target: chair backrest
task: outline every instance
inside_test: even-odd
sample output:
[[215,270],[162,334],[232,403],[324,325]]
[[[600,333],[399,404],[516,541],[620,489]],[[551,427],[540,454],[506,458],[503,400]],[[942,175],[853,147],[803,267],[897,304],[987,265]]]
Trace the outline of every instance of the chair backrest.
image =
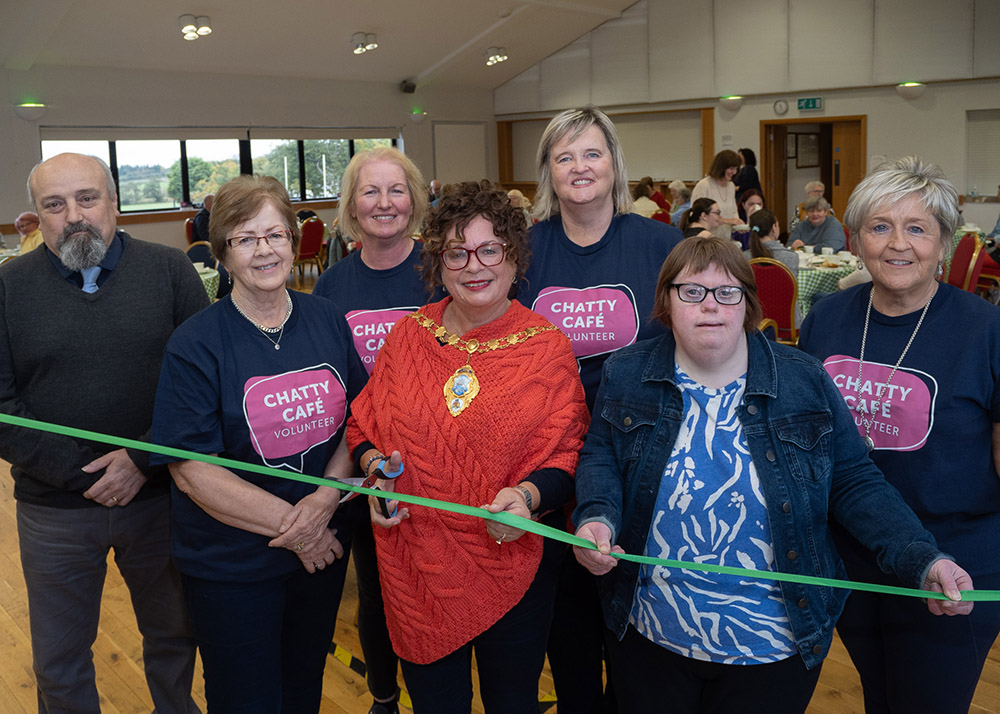
[[209,243],[205,241],[195,241],[185,251],[192,263],[202,262],[208,267],[216,268],[216,261],[211,252],[211,248]]
[[195,242],[194,226],[194,222],[193,218],[188,217],[185,221],[184,225],[188,244],[191,244]]
[[314,258],[319,254],[325,234],[325,223],[318,217],[312,217],[302,223],[298,259],[302,260]]
[[768,318],[763,318],[758,325],[758,329],[769,341],[778,341],[778,326],[774,319]]
[[798,289],[796,279],[787,266],[777,260],[770,258],[754,258],[749,261],[756,281],[764,318],[773,319],[777,325],[779,341],[796,344],[798,337],[795,315]]
[[672,223],[669,211],[661,209],[653,213],[651,216],[652,219],[668,224]]
[[983,251],[981,242],[975,233],[967,233],[961,237],[952,259],[946,282],[965,291],[974,292],[980,276],[986,255]]

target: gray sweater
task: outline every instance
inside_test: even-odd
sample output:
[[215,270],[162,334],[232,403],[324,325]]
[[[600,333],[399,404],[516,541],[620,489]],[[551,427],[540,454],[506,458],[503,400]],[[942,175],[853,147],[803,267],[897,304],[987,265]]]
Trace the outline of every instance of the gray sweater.
[[[163,349],[174,329],[191,315],[208,305],[207,292],[188,258],[176,249],[132,239],[126,234],[122,256],[98,291],[89,295],[59,275],[44,246],[0,266],[0,412],[133,439],[148,438]],[[17,500],[40,505],[75,508],[95,505],[81,495],[104,473],[85,474],[80,467],[117,447],[0,423],[0,457],[11,462]],[[148,453],[130,450],[129,455],[151,479],[135,498],[164,493],[169,484],[164,472],[148,471]]]

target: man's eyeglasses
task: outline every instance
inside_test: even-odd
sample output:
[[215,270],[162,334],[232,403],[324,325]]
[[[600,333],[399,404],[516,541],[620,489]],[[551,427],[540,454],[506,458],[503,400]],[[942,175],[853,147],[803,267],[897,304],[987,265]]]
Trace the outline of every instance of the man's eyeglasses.
[[239,236],[232,238],[226,240],[227,245],[235,251],[247,253],[255,251],[260,241],[265,240],[272,249],[280,248],[286,245],[290,242],[292,235],[290,229],[279,229],[262,236]]
[[681,301],[688,303],[702,303],[708,294],[712,293],[715,301],[721,305],[736,305],[742,302],[745,291],[743,287],[726,285],[709,288],[699,284],[691,283],[678,284],[673,282],[670,287],[675,288]]
[[498,242],[487,242],[472,250],[457,246],[446,248],[440,252],[444,266],[451,270],[462,270],[468,265],[470,254],[475,254],[481,265],[489,267],[502,263],[505,255],[505,245]]

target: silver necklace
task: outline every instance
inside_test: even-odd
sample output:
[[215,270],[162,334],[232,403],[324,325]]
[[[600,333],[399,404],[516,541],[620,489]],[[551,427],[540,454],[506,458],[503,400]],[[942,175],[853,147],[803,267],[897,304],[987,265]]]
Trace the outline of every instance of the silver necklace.
[[[881,405],[881,396],[887,392],[894,376],[911,346],[918,332],[927,313],[934,296],[933,293],[925,305],[915,327],[898,360],[892,369],[888,378],[883,386],[877,388],[876,399],[872,404],[868,418],[862,410],[860,403],[855,409],[859,413],[866,428],[863,440],[867,447],[869,454],[874,448],[874,443],[870,435],[874,415]],[[859,395],[862,383],[862,374],[864,363],[864,356],[875,287],[873,285],[870,295],[865,320],[859,360],[858,381]]]
[[[280,350],[280,344],[285,326],[292,313],[293,305],[290,295],[287,290],[285,294],[286,298],[287,308],[285,316],[280,325],[276,327],[267,327],[251,319],[243,310],[236,301],[232,293],[230,295],[232,303],[239,313],[243,317],[257,328],[274,346],[274,350]],[[271,335],[277,333],[277,340],[273,339]]]

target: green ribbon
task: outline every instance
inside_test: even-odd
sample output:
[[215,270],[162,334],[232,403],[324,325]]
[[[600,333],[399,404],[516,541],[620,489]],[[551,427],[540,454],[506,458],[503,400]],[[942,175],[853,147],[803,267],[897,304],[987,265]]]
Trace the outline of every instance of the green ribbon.
[[[189,451],[0,413],[0,422],[61,435],[188,460],[201,461],[234,470],[239,470],[321,486],[332,487],[366,495],[387,496],[387,492],[358,486],[340,481],[315,477],[211,455],[204,455]],[[612,553],[612,557],[638,563],[677,569],[710,572],[764,580],[788,582],[814,586],[847,589],[929,599],[949,600],[944,594],[919,589],[841,580],[771,571],[750,570],[742,568],[651,557],[626,553]],[[581,548],[598,549],[593,542],[508,512],[491,513],[484,508],[449,502],[403,493],[392,493],[392,498],[404,503],[447,511],[493,521]],[[1000,590],[965,590],[961,592],[962,601],[1000,601]]]

